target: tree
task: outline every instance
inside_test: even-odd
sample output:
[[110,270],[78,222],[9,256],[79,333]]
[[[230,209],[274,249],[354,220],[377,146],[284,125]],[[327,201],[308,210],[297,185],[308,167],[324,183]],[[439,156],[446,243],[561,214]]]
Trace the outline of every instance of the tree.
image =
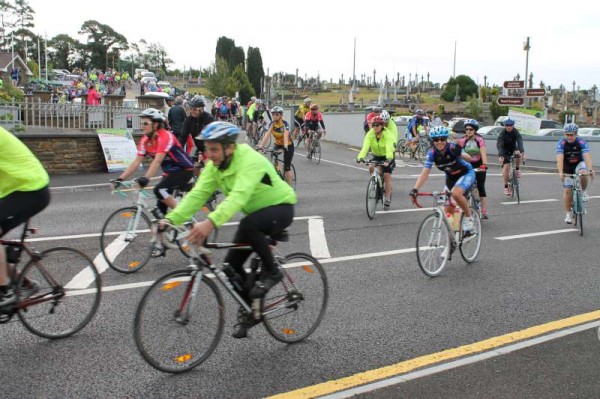
[[25,30],[34,27],[34,16],[35,12],[26,0],[15,0],[15,7],[16,21],[15,25],[18,29]]
[[221,58],[229,62],[230,55],[233,48],[235,48],[235,44],[234,40],[226,37],[222,35],[217,41],[215,56],[215,60]]
[[264,77],[264,71],[262,62],[262,58],[260,53],[260,49],[258,48],[249,47],[247,54],[246,67],[247,65],[247,74],[250,82],[257,96],[262,93],[261,88],[261,81]]
[[209,75],[206,80],[208,89],[213,96],[221,96],[225,94],[227,89],[227,82],[230,77],[229,67],[227,61],[221,57],[217,57],[215,64],[211,68]]
[[469,96],[467,99],[467,104],[466,108],[468,113],[471,118],[475,119],[479,119],[479,115],[480,116],[482,111],[482,107],[478,99],[474,96]]
[[230,52],[228,59],[229,69],[232,71],[234,71],[238,65],[241,65],[243,70],[245,62],[245,56],[244,51],[242,47],[233,47]]
[[494,98],[490,105],[489,109],[493,119],[496,120],[498,117],[508,115],[508,107],[498,105],[496,101],[496,98]]
[[91,64],[95,67],[108,69],[108,54],[111,48],[119,48],[125,50],[129,48],[127,39],[122,35],[115,31],[109,26],[94,20],[89,20],[84,22],[78,34],[87,35],[87,47],[90,52]]
[[252,96],[255,96],[255,92],[244,70],[243,65],[237,65],[233,71],[231,77],[230,84],[228,83],[227,89],[230,96],[234,96],[236,91],[239,91],[240,101],[242,104],[246,104]]
[[59,34],[48,41],[48,45],[49,49],[48,53],[49,61],[58,68],[62,68],[70,70],[74,67],[76,63],[82,64],[82,54],[83,46],[80,42],[66,34]]
[[164,73],[167,71],[169,65],[174,62],[169,58],[167,53],[163,46],[159,43],[152,43],[148,46],[147,53],[147,63],[150,69],[163,71],[161,72]]
[[478,97],[478,87],[476,83],[469,77],[465,75],[460,75],[455,78],[450,78],[446,84],[441,94],[442,99],[449,102],[453,101],[456,95],[456,86],[458,83],[459,89],[459,97],[460,101],[466,101],[467,97],[472,96]]

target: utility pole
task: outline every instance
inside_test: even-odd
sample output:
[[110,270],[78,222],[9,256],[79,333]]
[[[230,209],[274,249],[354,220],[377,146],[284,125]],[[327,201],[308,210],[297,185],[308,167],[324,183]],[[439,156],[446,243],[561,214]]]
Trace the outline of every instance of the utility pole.
[[453,78],[457,77],[456,76],[455,71],[456,73],[456,58],[457,42],[455,41],[454,55],[453,68]]
[[[524,86],[525,94],[527,93],[527,87],[528,89],[527,83],[528,71],[528,67],[529,51],[531,47],[530,44],[530,39],[528,36],[526,42],[524,42],[524,46],[523,48],[526,52],[526,65],[524,82]],[[525,107],[529,107],[529,102],[527,97],[525,97]]]

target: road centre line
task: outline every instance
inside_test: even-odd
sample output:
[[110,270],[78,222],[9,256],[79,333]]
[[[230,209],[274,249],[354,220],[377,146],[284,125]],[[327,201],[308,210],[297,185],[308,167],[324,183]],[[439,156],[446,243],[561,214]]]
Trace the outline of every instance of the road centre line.
[[324,225],[324,221],[322,218],[318,219],[314,218],[308,220],[309,239],[311,251],[312,256],[316,258],[331,258],[326,239]]
[[[557,199],[541,199],[539,200],[530,200],[520,201],[520,204],[539,203],[544,202],[556,202],[560,201]],[[519,204],[519,202],[515,201],[510,201],[508,202],[501,202],[502,205],[512,205]]]
[[[335,399],[346,398],[438,373],[466,365],[475,363],[580,332],[600,326],[600,310],[578,315],[521,330],[470,344],[407,360],[393,365],[375,369],[288,392],[271,396],[265,399],[283,399],[308,398]],[[447,363],[439,364],[453,359],[458,359]]]
[[539,232],[522,234],[509,236],[494,237],[495,239],[503,241],[515,239],[526,238],[540,236],[557,234],[566,233],[570,233],[580,231],[577,229],[568,228],[570,229],[565,229],[545,231]]

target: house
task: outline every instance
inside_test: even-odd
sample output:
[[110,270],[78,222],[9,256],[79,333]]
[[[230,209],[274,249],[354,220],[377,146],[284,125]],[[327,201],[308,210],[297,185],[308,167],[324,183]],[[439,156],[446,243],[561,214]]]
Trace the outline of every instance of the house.
[[13,57],[13,52],[0,52],[0,78],[3,79],[5,84],[12,82],[10,74],[13,66],[13,61],[15,66],[21,68],[21,85],[22,85],[29,81],[33,76],[33,74],[21,57],[15,52]]

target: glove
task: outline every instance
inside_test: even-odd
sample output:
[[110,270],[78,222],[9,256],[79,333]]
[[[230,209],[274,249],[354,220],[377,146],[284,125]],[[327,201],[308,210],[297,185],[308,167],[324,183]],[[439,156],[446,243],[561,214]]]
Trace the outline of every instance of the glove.
[[365,162],[364,158],[357,158],[356,161],[358,163],[363,163]]
[[142,188],[146,187],[148,185],[149,181],[150,180],[146,177],[143,176],[136,179],[135,180],[138,185]]
[[409,192],[409,194],[410,196],[416,199],[418,196],[418,190],[414,188]]
[[484,171],[488,170],[487,169],[487,165],[485,164],[483,164],[479,166],[479,170]]
[[116,190],[119,186],[120,186],[123,181],[123,179],[122,178],[118,178],[110,181],[110,182]]

